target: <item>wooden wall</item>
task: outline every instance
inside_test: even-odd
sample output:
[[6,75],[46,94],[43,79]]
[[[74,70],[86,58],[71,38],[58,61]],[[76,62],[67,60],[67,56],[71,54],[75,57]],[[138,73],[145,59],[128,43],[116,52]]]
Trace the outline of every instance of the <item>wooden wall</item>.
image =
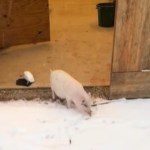
[[133,0],[127,1],[129,0],[120,1],[118,0],[117,13],[116,19],[117,19],[115,36],[114,55],[113,68],[113,72],[117,72],[136,71],[140,71],[144,69],[150,69],[150,1],[148,0]]
[[47,41],[50,39],[49,30],[49,15],[48,4],[48,0],[0,0],[0,48],[4,48],[10,46],[20,44],[33,43],[38,42]]
[[149,70],[150,68],[150,1],[148,0],[124,0],[122,1],[118,0],[117,3],[116,22],[115,33],[114,48],[113,57],[111,87],[110,94],[111,92],[111,98],[122,97],[134,98],[137,97],[150,97],[150,72],[145,72],[145,70]]

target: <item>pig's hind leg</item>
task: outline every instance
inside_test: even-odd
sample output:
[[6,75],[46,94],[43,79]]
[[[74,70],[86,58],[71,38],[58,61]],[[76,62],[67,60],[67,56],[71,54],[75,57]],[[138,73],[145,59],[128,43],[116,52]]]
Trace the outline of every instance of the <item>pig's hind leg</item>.
[[54,93],[52,86],[51,88],[52,96],[52,100],[55,100],[56,96],[55,98],[55,91]]

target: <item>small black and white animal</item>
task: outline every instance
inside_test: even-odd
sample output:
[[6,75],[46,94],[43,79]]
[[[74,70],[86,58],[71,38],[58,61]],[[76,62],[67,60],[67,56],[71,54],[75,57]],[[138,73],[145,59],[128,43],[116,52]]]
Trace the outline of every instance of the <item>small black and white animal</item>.
[[31,72],[27,71],[23,71],[25,72],[23,73],[22,78],[20,78],[16,81],[16,85],[30,86],[34,81],[35,83],[35,80]]

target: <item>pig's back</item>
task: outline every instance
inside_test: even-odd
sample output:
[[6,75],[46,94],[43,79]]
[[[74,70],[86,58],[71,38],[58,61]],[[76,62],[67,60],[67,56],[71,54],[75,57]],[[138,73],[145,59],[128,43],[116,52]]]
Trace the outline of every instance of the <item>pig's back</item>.
[[52,71],[51,74],[51,85],[57,96],[61,97],[59,98],[64,98],[69,97],[67,98],[71,97],[70,98],[80,90],[82,89],[82,85],[76,80],[68,74],[65,72],[61,70],[54,70],[56,71]]

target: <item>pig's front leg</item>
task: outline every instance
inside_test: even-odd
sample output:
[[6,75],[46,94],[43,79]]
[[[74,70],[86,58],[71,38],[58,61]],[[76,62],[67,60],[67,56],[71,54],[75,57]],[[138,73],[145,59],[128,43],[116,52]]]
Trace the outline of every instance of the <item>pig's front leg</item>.
[[55,94],[53,90],[54,89],[51,89],[52,93],[52,99],[55,100]]

